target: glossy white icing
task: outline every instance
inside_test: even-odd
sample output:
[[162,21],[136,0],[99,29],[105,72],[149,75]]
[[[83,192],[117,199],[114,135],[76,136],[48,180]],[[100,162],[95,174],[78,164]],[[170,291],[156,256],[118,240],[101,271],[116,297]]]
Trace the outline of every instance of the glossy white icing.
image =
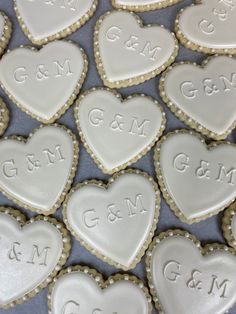
[[173,201],[179,214],[182,213],[185,219],[189,220],[196,219],[202,219],[223,209],[235,199],[236,195],[236,150],[235,146],[223,143],[209,149],[199,137],[188,132],[184,133],[180,132],[168,136],[161,144],[160,153],[160,167],[162,175],[161,181],[163,182],[169,196]]
[[233,305],[236,301],[235,291],[236,287],[236,277],[235,273],[236,261],[236,257],[229,252],[218,249],[204,256],[201,253],[194,242],[186,237],[173,236],[163,240],[154,247],[151,259],[151,275],[153,284],[163,311],[166,314],[180,313],[183,314],[222,314],[227,312]]
[[236,59],[225,56],[219,56],[211,59],[209,61],[203,68],[192,64],[178,64],[171,69],[166,75],[164,85],[164,91],[169,100],[182,111],[190,118],[211,132],[213,132],[219,136],[225,133],[235,125],[236,119],[236,65]]
[[140,158],[155,142],[164,129],[165,119],[161,108],[152,98],[141,96],[136,96],[123,101],[110,91],[97,89],[87,94],[79,101],[78,109],[75,112],[75,117],[78,122],[78,126],[82,133],[84,142],[86,143],[98,162],[103,167],[106,172],[114,172],[115,169],[120,168],[126,164]]
[[235,37],[234,30],[236,26],[236,4],[235,0],[222,0],[224,1],[214,0],[209,1],[207,0],[203,0],[202,3],[186,8],[181,14],[179,18],[179,28],[185,37],[191,42],[202,47],[205,47],[213,49],[225,49],[236,48],[236,41]]
[[[153,183],[141,174],[133,173],[125,173],[117,178],[107,189],[91,182],[76,189],[70,196],[66,205],[64,217],[69,228],[80,241],[92,250],[96,251],[97,255],[102,256],[119,266],[127,269],[134,265],[137,255],[140,259],[140,253],[148,240],[155,226],[154,220],[157,208],[155,191]],[[130,231],[135,229],[135,233]]]
[[116,282],[102,290],[96,281],[88,275],[79,271],[75,271],[59,278],[55,284],[51,296],[52,314],[71,313],[82,313],[91,314],[110,313],[149,314],[147,299],[143,291],[136,285],[130,281],[126,280],[121,280]]
[[66,41],[55,41],[45,46],[38,52],[27,47],[17,48],[4,55],[0,62],[0,81],[7,93],[11,95],[16,103],[25,111],[44,122],[51,122],[59,117],[63,108],[69,101],[71,96],[75,91],[79,83],[82,76],[84,76],[84,59],[83,54],[77,45]]
[[[133,79],[139,77],[138,81],[144,81],[140,76],[151,75],[150,73],[154,71],[153,77],[157,69],[164,70],[166,62],[167,64],[175,51],[176,47],[176,43],[173,35],[168,30],[156,25],[150,25],[147,27],[141,27],[135,15],[124,11],[113,11],[104,17],[98,29],[98,49],[107,80],[111,83]],[[133,81],[133,85],[139,82]],[[172,61],[174,61],[174,56]],[[126,84],[131,84],[127,82]]]
[[64,129],[54,126],[45,126],[36,131],[27,143],[9,138],[0,142],[0,189],[4,191],[11,198],[32,209],[45,212],[50,212],[57,202],[60,202],[61,195],[71,174],[71,170],[73,163],[74,148],[72,138]]
[[14,218],[4,213],[0,213],[0,258],[1,264],[0,275],[1,279],[0,300],[0,306],[5,306],[31,292],[50,276],[60,259],[63,251],[63,246],[62,235],[56,227],[47,221],[37,221],[27,224],[22,228]]
[[92,6],[94,2],[93,0],[74,0],[70,1],[54,0],[15,0],[15,4],[23,20],[25,25],[28,29],[33,39],[38,41],[48,37],[56,34],[68,28],[86,15],[90,11]]

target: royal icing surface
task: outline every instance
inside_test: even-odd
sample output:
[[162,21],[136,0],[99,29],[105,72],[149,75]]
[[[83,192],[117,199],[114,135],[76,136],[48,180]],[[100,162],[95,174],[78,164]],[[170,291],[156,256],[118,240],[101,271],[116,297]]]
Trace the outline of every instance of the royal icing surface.
[[209,1],[203,0],[195,6],[190,6],[182,11],[176,21],[177,35],[184,45],[192,49],[212,53],[236,53],[236,39],[233,31],[236,25],[236,0],[213,0]]
[[157,176],[164,196],[171,207],[183,222],[191,223],[199,221],[219,212],[228,206],[236,198],[236,187],[235,179],[236,165],[235,158],[236,150],[235,146],[226,142],[217,143],[213,143],[207,148],[203,138],[196,134],[182,130],[174,133],[170,133],[158,143],[155,153],[155,164]]
[[156,305],[160,309],[166,314],[178,313],[185,314],[222,314],[227,312],[233,305],[236,301],[235,291],[236,287],[236,277],[235,273],[236,261],[236,256],[230,252],[229,248],[215,244],[201,249],[200,244],[186,232],[187,237],[180,231],[181,235],[177,235],[179,231],[168,231],[163,240],[163,234],[152,243],[150,254],[147,260],[149,275],[149,282]]
[[30,137],[26,143],[20,138],[9,138],[3,139],[0,143],[0,188],[2,192],[19,204],[28,209],[43,213],[47,215],[55,211],[60,205],[64,198],[66,193],[70,187],[74,176],[78,158],[78,145],[75,138],[70,131],[65,128],[54,125],[39,128]]
[[[71,191],[64,204],[64,220],[67,226],[75,237],[93,253],[107,262],[119,268],[126,269],[133,268],[140,260],[152,238],[156,226],[159,213],[160,199],[157,187],[152,179],[143,173],[132,171],[120,173],[109,181],[108,187],[98,181],[92,180],[79,185]],[[136,233],[130,233],[130,230],[136,230]],[[125,241],[121,240],[125,238]]]
[[87,70],[87,60],[83,50],[73,43],[64,41],[55,41],[45,46],[39,51],[31,49],[27,47],[20,47],[4,55],[0,62],[0,81],[3,88],[18,106],[27,113],[45,123],[51,123],[60,117],[72,103],[78,93],[85,78]]
[[100,275],[94,271],[87,268],[78,267],[81,269],[72,271],[69,268],[68,272],[60,276],[53,287],[51,287],[51,294],[49,300],[49,306],[51,309],[51,314],[67,313],[76,313],[78,312],[90,314],[109,313],[118,313],[123,314],[127,313],[134,314],[151,314],[151,308],[149,296],[142,283],[132,276],[124,275],[117,275],[114,277],[110,277],[107,282],[104,283]]
[[60,0],[14,0],[15,4],[15,10],[20,24],[23,30],[30,40],[36,44],[40,44],[48,42],[48,41],[68,36],[70,34],[75,31],[80,27],[92,16],[96,9],[97,0],[72,0],[68,1]]
[[[105,85],[112,87],[122,87],[136,85],[145,81],[155,76],[162,71],[173,62],[177,54],[178,48],[174,35],[164,28],[156,25],[151,25],[144,27],[139,17],[131,13],[123,11],[108,12],[99,19],[96,25],[94,46],[95,48],[95,54],[98,70]],[[116,61],[121,59],[121,63]]]
[[152,98],[139,95],[135,95],[123,100],[120,95],[109,90],[101,89],[92,89],[84,94],[78,101],[75,111],[75,117],[79,131],[86,148],[90,152],[98,166],[106,173],[112,173],[117,171],[136,161],[144,155],[154,144],[163,131],[165,126],[165,115],[161,107]]
[[[25,301],[39,292],[43,288],[48,285],[52,278],[66,261],[70,247],[70,242],[66,230],[56,220],[51,218],[46,221],[40,215],[26,224],[18,211],[14,211],[15,218],[11,213],[14,210],[0,207],[0,245],[1,249],[0,252],[1,268],[0,273],[1,279],[0,300],[0,307],[5,308]],[[67,241],[67,245],[64,244],[64,237]]]
[[225,138],[235,126],[236,122],[236,108],[235,104],[236,94],[236,59],[225,56],[219,56],[213,57],[206,61],[203,67],[188,63],[179,63],[166,71],[161,80],[160,87],[162,98],[176,115],[187,124],[194,128],[198,131],[211,137],[218,139]]

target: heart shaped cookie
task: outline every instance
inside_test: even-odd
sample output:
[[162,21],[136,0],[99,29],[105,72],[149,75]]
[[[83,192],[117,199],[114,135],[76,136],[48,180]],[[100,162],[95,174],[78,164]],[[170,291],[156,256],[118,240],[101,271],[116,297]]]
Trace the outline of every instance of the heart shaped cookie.
[[51,282],[53,278],[65,263],[68,257],[70,250],[70,238],[66,229],[54,218],[38,216],[33,218],[26,222],[24,215],[18,211],[10,208],[0,207],[0,261],[1,265],[0,270],[1,281],[0,298],[0,308],[7,308],[12,307],[17,304],[22,303],[36,295],[39,291],[47,286]]
[[55,41],[43,47],[40,51],[27,47],[20,47],[4,55],[0,62],[0,80],[1,86],[12,100],[25,112],[43,123],[51,123],[58,119],[72,104],[80,90],[86,76],[88,63],[87,58],[83,50],[73,43],[64,41]]
[[25,34],[34,44],[41,45],[60,38],[64,38],[74,32],[88,21],[92,17],[96,10],[98,0],[66,0],[68,1],[60,0],[14,0],[14,7],[20,26]]
[[220,314],[227,313],[236,301],[235,288],[236,290],[236,277],[235,273],[236,263],[236,259],[235,252],[228,247],[217,243],[209,244],[202,248],[200,242],[193,236],[187,232],[180,230],[169,230],[162,233],[154,239],[150,247],[146,260],[149,285],[155,304],[161,313],[170,314],[176,313],[187,314]]
[[135,14],[124,11],[115,11],[107,12],[97,21],[94,34],[94,48],[97,67],[101,77],[105,85],[111,88],[117,88],[130,86],[139,84],[156,76],[173,62],[178,52],[178,45],[174,35],[162,26],[154,25],[148,25],[144,27],[141,19]]
[[234,203],[230,205],[228,209],[224,212],[224,214],[222,222],[222,227],[225,239],[227,240],[228,244],[234,248],[236,251],[236,204],[234,201]]
[[152,309],[151,298],[147,289],[141,281],[134,276],[126,274],[117,274],[114,276],[110,276],[105,282],[98,272],[85,266],[74,266],[61,271],[58,277],[50,287],[49,290],[48,300],[49,310],[51,314],[71,313],[84,313],[88,314],[111,313],[148,314],[152,314]]
[[[64,220],[68,228],[76,238],[89,250],[99,258],[118,268],[126,270],[134,268],[144,254],[153,236],[158,220],[160,205],[160,194],[156,184],[153,179],[146,174],[137,170],[127,170],[117,174],[110,179],[107,186],[100,181],[93,180],[78,184],[68,195],[63,206],[63,214]],[[135,233],[130,234],[130,230],[135,230]]]
[[72,183],[76,170],[79,148],[76,138],[70,130],[56,124],[49,126],[42,126],[38,129],[34,130],[26,142],[24,138],[17,136],[6,138],[0,141],[0,189],[2,193],[19,205],[30,210],[48,215],[56,211],[60,206]]
[[10,20],[4,12],[0,11],[0,57],[6,48],[10,39],[12,31],[12,25]]
[[2,135],[7,127],[9,122],[9,109],[8,111],[7,107],[1,98],[0,99],[0,135]]
[[236,4],[234,0],[213,0],[209,1],[205,0],[198,0],[196,5],[187,7],[187,8],[181,10],[176,20],[175,28],[177,37],[184,46],[191,49],[206,53],[231,54],[236,54],[236,40],[234,32],[236,25]]
[[135,162],[148,152],[160,136],[164,130],[166,121],[164,112],[159,104],[153,98],[142,95],[135,95],[123,100],[121,95],[108,89],[97,88],[93,88],[82,95],[78,100],[75,109],[75,118],[80,136],[86,148],[91,155],[98,166],[103,172],[111,174],[125,168],[129,165]]
[[127,10],[130,10],[134,12],[141,12],[159,9],[167,7],[175,4],[181,1],[182,0],[172,0],[174,1],[168,0],[112,0],[112,4],[115,8]]
[[232,203],[236,197],[236,145],[228,142],[213,142],[207,146],[203,138],[196,133],[190,132],[186,130],[180,130],[168,134],[161,139],[156,146],[154,160],[157,177],[164,197],[170,207],[183,222],[191,224],[199,221],[216,214],[224,209]]
[[165,72],[160,81],[160,93],[163,100],[177,117],[191,127],[195,129],[203,134],[218,140],[226,138],[236,125],[236,74],[236,61],[234,58],[225,56],[218,56],[206,59],[201,67],[195,64],[181,62],[176,64]]

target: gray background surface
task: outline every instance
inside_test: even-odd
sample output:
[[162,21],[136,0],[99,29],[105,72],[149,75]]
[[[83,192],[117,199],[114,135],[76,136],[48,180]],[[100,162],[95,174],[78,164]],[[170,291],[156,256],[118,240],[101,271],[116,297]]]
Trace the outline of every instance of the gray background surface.
[[[160,217],[156,234],[169,228],[183,228],[196,235],[203,244],[210,242],[217,242],[224,243],[221,227],[221,222],[222,214],[193,225],[192,226],[184,224],[176,217],[163,200],[162,200]],[[75,33],[69,37],[80,44],[85,50],[89,58],[89,69],[87,77],[83,86],[83,91],[95,86],[102,86],[102,82],[97,72],[93,55],[93,31],[95,23],[99,16],[108,10],[113,9],[109,0],[99,0],[99,4],[95,16],[80,29]],[[7,97],[0,89],[0,96],[4,99],[10,110],[11,116],[10,124],[5,135],[10,135],[15,134],[27,137],[30,132],[39,125],[39,123],[18,109]],[[127,96],[133,93],[144,93],[157,99],[162,105],[167,115],[167,127],[165,133],[172,130],[185,127],[167,108],[161,100],[157,89],[159,76],[147,82],[131,88],[126,88],[119,90],[123,95]],[[72,265],[81,264],[96,268],[100,272],[106,277],[119,271],[101,261],[91,254],[81,246],[79,242],[73,239],[73,248],[70,256],[67,265]],[[167,28],[173,30],[175,17],[179,10],[183,7],[190,4],[191,0],[186,0],[174,6],[165,9],[139,14],[143,19],[145,24],[150,23],[162,24]],[[84,180],[93,178],[107,180],[108,176],[104,175],[97,167],[82,145],[81,143],[78,168],[74,184]],[[47,314],[47,289],[45,289],[31,300],[10,310],[0,310],[0,314]],[[13,34],[8,48],[12,49],[22,44],[30,44],[29,40],[25,37],[18,24],[14,13],[12,0],[0,0],[0,10],[5,11],[13,23]],[[132,167],[144,170],[154,177],[153,155],[153,151],[151,151],[137,163]],[[180,51],[177,60],[185,60],[200,62],[207,56],[199,53],[195,53],[180,46]],[[73,116],[73,105],[58,121],[71,129],[78,136]],[[144,258],[141,262],[131,272],[146,282]],[[2,205],[18,207],[0,193],[0,205]],[[34,214],[19,207],[28,217],[28,218]],[[235,142],[236,135],[235,130],[229,139]],[[61,221],[61,210],[59,209],[55,215]],[[231,314],[236,313],[236,307],[230,311]],[[130,232],[135,232],[135,230],[130,230]]]

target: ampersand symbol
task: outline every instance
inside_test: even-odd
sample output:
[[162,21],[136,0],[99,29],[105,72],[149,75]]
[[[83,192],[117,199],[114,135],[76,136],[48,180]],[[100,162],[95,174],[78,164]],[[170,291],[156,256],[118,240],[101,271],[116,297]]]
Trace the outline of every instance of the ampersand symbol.
[[136,49],[135,47],[139,45],[139,43],[137,41],[138,39],[139,38],[133,35],[132,36],[131,34],[130,39],[125,42],[125,45],[127,48],[135,51]]
[[197,275],[201,275],[201,272],[197,270],[194,270],[191,275],[191,277],[187,282],[187,287],[192,288],[190,289],[194,289],[201,290],[202,288],[202,281],[196,279],[196,278]]
[[123,128],[124,122],[121,121],[122,118],[123,120],[123,116],[119,114],[117,114],[114,116],[114,120],[110,123],[110,128],[111,126],[112,130],[116,131],[117,130],[119,131],[123,131]]
[[14,242],[12,245],[12,247],[10,251],[9,252],[8,256],[10,260],[15,260],[19,262],[21,261],[19,256],[23,255],[22,254],[21,252],[17,252],[16,247],[16,246],[20,246],[20,243],[18,242]]
[[49,72],[45,69],[45,65],[38,65],[36,73],[36,78],[39,80],[44,80],[49,78]]
[[213,84],[211,79],[204,79],[203,83],[204,87],[204,90],[206,94],[207,95],[211,96],[213,94],[219,92],[219,90],[215,84]]
[[226,10],[222,9],[218,9],[217,8],[213,9],[214,16],[215,15],[217,15],[219,18],[219,20],[224,21],[226,21],[228,17],[229,14],[228,14]]
[[40,166],[40,161],[38,160],[34,160],[34,156],[35,157],[33,154],[29,154],[28,156],[27,154],[27,167],[28,171],[33,172],[35,170],[39,169],[41,165]]
[[200,163],[200,168],[199,166],[196,170],[196,173],[197,177],[201,178],[205,178],[209,179],[210,178],[209,175],[210,170],[206,167],[209,167],[209,163],[207,161],[201,160]]
[[107,217],[108,221],[112,223],[116,222],[118,220],[122,219],[122,216],[120,214],[120,210],[115,210],[114,206],[115,208],[115,205],[113,204],[109,205],[108,207],[109,213],[108,211]]

